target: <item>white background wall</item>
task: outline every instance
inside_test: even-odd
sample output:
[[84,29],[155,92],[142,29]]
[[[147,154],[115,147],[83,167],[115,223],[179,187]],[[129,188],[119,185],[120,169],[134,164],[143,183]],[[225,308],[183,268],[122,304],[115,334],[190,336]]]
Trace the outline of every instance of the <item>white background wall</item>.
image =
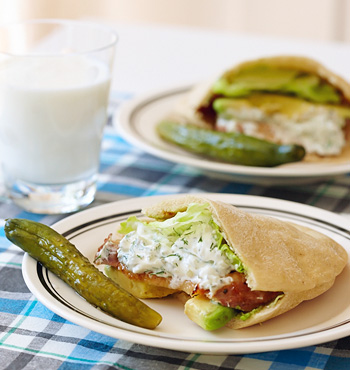
[[350,42],[350,0],[0,0],[0,23],[22,19],[44,17],[87,18],[103,19],[107,21],[153,23],[158,24],[181,25],[226,30],[251,34],[279,36],[284,37],[326,41],[343,41]]

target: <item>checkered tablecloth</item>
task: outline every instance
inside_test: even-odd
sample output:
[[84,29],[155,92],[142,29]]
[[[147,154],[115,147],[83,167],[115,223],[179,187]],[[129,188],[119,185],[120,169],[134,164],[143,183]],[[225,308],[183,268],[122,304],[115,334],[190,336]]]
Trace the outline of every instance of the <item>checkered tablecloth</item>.
[[[5,218],[16,217],[32,219],[49,225],[64,217],[33,214],[25,212],[2,196],[0,207],[0,369],[14,370],[19,369],[47,370],[60,369],[145,369],[188,370],[192,369],[209,370],[219,369],[264,370],[308,370],[319,369],[346,370],[350,369],[350,337],[331,342],[305,348],[244,355],[214,356],[158,349],[111,338],[91,331],[63,319],[38,302],[25,285],[21,272],[23,253],[20,249],[14,246],[5,238],[3,227]],[[206,174],[197,169],[165,161],[147,154],[125,142],[111,127],[107,127],[104,137],[97,197],[91,207],[111,201],[132,197],[193,192],[207,192],[249,194],[290,200],[326,209],[348,217],[350,226],[350,176],[317,184],[298,186],[269,187],[238,183]]]

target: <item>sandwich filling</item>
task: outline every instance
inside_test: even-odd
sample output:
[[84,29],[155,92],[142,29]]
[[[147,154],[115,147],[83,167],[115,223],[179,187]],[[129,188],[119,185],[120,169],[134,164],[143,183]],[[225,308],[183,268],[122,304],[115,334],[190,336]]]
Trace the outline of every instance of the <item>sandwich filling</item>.
[[174,216],[163,221],[141,221],[134,216],[122,223],[119,232],[123,237],[119,240],[114,240],[109,236],[96,254],[95,263],[113,266],[127,275],[129,279],[148,281],[151,284],[170,288],[176,291],[181,290],[192,296],[201,295],[222,305],[248,312],[270,302],[274,301],[281,292],[252,291],[246,283],[245,275],[246,269],[227,241],[214,220],[207,204],[191,203],[185,212],[179,212]]
[[308,153],[313,153],[323,156],[340,154],[346,143],[344,132],[346,122],[346,118],[342,116],[342,111],[333,107],[325,106],[318,106],[294,98],[275,95],[258,94],[249,97],[249,99],[237,99],[233,101],[228,99],[217,99],[213,105],[216,110],[218,115],[216,123],[217,130],[228,132],[239,132],[262,139],[276,141],[281,144],[296,143],[303,146]]

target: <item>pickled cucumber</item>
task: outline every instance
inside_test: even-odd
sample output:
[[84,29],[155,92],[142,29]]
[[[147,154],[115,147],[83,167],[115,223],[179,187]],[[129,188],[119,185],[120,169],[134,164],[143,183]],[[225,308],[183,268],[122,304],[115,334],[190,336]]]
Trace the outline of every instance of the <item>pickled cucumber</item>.
[[5,225],[5,235],[11,242],[22,249],[39,262],[50,271],[56,275],[73,288],[76,292],[90,303],[116,318],[131,324],[145,328],[152,329],[158,326],[162,319],[161,315],[120,287],[91,264],[87,258],[81,254],[79,250],[70,242],[64,237],[48,226],[34,221],[22,219],[7,219]]
[[305,149],[299,145],[281,145],[239,133],[232,132],[228,133],[202,128],[189,124],[183,125],[173,121],[164,120],[157,125],[157,131],[161,138],[167,141],[177,145],[188,151],[218,160],[236,164],[251,166],[261,166],[270,167],[302,160],[305,155]]

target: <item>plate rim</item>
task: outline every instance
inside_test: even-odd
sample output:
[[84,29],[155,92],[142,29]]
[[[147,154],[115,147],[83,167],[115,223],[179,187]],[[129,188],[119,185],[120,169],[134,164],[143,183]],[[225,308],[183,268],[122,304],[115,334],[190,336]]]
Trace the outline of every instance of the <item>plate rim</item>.
[[[212,172],[217,172],[248,177],[260,176],[270,178],[290,178],[298,176],[311,179],[316,179],[322,177],[329,177],[343,175],[350,173],[350,162],[337,164],[333,163],[327,164],[314,164],[317,168],[310,172],[310,165],[305,168],[298,168],[298,163],[293,163],[275,167],[268,167],[246,166],[233,164],[210,160],[204,160],[199,156],[191,155],[186,155],[186,152],[180,153],[170,152],[164,148],[158,148],[144,140],[144,136],[135,135],[135,130],[131,125],[133,116],[137,113],[137,111],[150,106],[154,103],[176,95],[181,95],[187,92],[193,85],[186,84],[155,90],[137,96],[128,101],[123,102],[119,109],[116,110],[113,116],[112,123],[116,130],[125,140],[148,153],[160,158],[176,163],[191,166]],[[179,151],[183,151],[177,148]]]
[[[130,329],[121,328],[115,329],[110,325],[98,323],[96,319],[73,317],[54,302],[54,304],[40,291],[42,287],[36,287],[30,274],[39,264],[26,253],[22,265],[22,272],[25,282],[30,290],[40,302],[54,312],[67,320],[102,334],[140,344],[166,349],[188,352],[199,352],[205,354],[217,354],[222,355],[255,353],[276,350],[299,348],[310,345],[314,345],[343,337],[350,334],[350,320],[344,324],[339,323],[333,327],[323,329],[321,336],[319,331],[293,336],[285,335],[285,338],[252,339],[248,338],[239,342],[235,339],[218,342],[205,342],[187,339],[182,343],[177,339],[152,334],[153,343],[149,343],[149,335],[147,330],[132,332],[133,325],[122,323]],[[252,195],[213,193],[192,193],[191,195],[205,196],[210,198],[231,199],[231,202],[242,206],[242,202],[246,205],[256,203],[260,200],[269,201],[269,209],[283,212],[283,207],[293,206],[300,209],[299,215],[312,214],[317,210],[317,219],[330,225],[340,227],[347,235],[350,241],[350,233],[347,229],[347,220],[341,216],[323,209],[291,201]],[[167,198],[171,195],[157,195],[153,196],[131,198],[112,202],[94,207],[69,216],[53,224],[52,227],[62,233],[73,218],[80,226],[83,222],[96,220],[95,214],[96,210],[102,213],[117,209],[116,205],[125,204],[136,201],[138,204],[149,203]],[[174,194],[170,197],[182,196],[185,194]],[[136,208],[140,209],[139,204]]]

